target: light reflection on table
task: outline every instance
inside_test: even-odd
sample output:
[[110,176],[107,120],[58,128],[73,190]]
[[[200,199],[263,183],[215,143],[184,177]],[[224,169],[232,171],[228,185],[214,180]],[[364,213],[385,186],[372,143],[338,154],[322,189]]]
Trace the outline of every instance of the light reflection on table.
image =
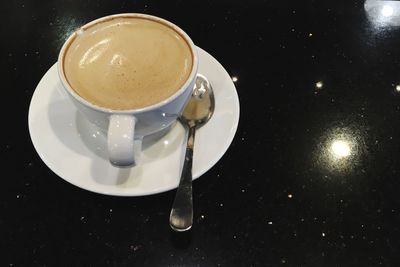
[[344,126],[335,126],[326,130],[324,134],[321,137],[316,148],[314,156],[315,162],[315,166],[322,171],[328,174],[333,173],[341,175],[344,174],[348,174],[357,171],[357,167],[367,152],[367,147],[365,141],[366,135],[362,127],[354,124]]
[[364,8],[367,14],[368,18],[372,23],[375,27],[400,26],[400,1],[386,1],[370,0],[366,0],[364,4]]

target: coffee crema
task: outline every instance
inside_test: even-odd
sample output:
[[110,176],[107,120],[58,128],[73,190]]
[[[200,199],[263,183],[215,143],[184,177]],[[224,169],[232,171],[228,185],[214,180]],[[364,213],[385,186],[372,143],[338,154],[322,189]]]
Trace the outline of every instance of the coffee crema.
[[100,22],[86,29],[78,30],[75,37],[70,44],[65,53],[63,65],[66,78],[69,84],[78,95],[95,105],[106,108],[119,110],[138,109],[158,103],[170,97],[182,87],[189,77],[193,67],[193,56],[190,47],[184,38],[172,28],[160,22],[138,17],[119,17]]

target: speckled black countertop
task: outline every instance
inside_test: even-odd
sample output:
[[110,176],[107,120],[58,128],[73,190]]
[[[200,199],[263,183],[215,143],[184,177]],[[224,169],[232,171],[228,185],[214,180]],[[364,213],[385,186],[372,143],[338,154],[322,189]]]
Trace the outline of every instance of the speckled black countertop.
[[[2,105],[1,161],[3,172],[0,190],[0,266],[400,266],[400,1],[254,1],[117,1],[113,0],[51,1],[14,0],[2,2],[1,53]],[[178,234],[170,231],[168,218],[175,191],[143,197],[115,197],[92,193],[74,186],[55,175],[40,159],[31,142],[27,121],[30,99],[40,79],[56,61],[60,47],[68,36],[76,27],[101,16],[127,12],[143,12],[165,18],[182,27],[197,45],[215,57],[234,79],[240,102],[240,123],[233,142],[221,160],[194,183],[195,224],[190,232]]]

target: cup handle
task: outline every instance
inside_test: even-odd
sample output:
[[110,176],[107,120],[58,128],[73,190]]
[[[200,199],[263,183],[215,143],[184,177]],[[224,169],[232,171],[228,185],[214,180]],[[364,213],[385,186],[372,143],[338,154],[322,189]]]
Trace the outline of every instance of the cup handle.
[[115,114],[110,116],[108,129],[107,136],[109,159],[111,164],[117,167],[131,167],[137,165],[141,151],[142,139],[135,137],[135,130],[136,118],[131,115],[119,115]]

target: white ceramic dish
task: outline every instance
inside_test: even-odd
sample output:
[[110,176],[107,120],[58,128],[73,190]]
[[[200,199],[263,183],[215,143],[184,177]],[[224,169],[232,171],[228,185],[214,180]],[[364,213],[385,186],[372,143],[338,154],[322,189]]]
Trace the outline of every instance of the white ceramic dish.
[[[114,167],[109,163],[106,150],[106,138],[95,126],[89,123],[75,108],[69,99],[62,92],[55,63],[43,77],[39,83],[34,93],[30,104],[28,120],[30,134],[34,147],[41,158],[48,167],[61,178],[78,187],[97,193],[118,196],[143,196],[163,192],[177,187],[179,180],[184,154],[186,134],[182,126],[177,122],[170,131],[156,142],[150,145],[145,144],[140,164],[133,168],[122,169]],[[193,179],[198,178],[218,162],[227,150],[231,143],[236,132],[239,120],[239,99],[234,85],[230,76],[220,63],[204,50],[198,47],[199,59],[199,72],[209,78],[214,90],[216,105],[215,112],[210,121],[197,131],[194,151],[193,168]]]

